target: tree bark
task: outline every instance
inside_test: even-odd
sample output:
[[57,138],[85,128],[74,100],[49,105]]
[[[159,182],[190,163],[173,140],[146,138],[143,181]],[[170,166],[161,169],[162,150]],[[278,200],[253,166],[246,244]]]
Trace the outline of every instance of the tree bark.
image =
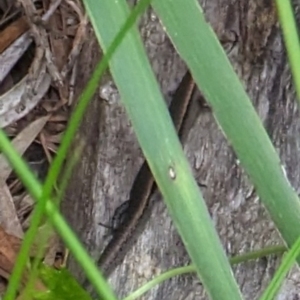
[[[273,0],[202,0],[201,4],[208,19],[220,38],[224,33],[234,31],[238,36],[238,43],[231,52],[230,58],[280,156],[291,184],[298,192],[300,171],[299,134],[300,126],[298,109],[275,7]],[[107,75],[89,107],[78,135],[86,144],[84,152],[72,176],[62,208],[66,218],[94,258],[98,258],[108,239],[106,229],[98,225],[99,222],[109,223],[116,207],[128,198],[131,185],[143,159],[130,123],[121,104],[117,91]],[[268,214],[260,202],[251,184],[239,164],[234,153],[215,121],[211,112],[206,111],[199,114],[187,136],[184,148],[198,182],[204,183],[207,187],[201,189],[210,211],[212,217],[228,255],[235,255],[282,242]],[[122,297],[167,269],[188,263],[189,259],[164,205],[163,201],[155,201],[150,219],[144,231],[123,262],[109,279],[111,284],[118,295]],[[186,68],[169,41],[158,20],[149,8],[140,25],[141,33],[151,62],[166,99],[174,91]],[[269,282],[281,259],[272,256],[264,259],[241,264],[234,268],[235,276],[246,299],[257,299]],[[206,299],[206,295],[197,277],[192,274],[174,278],[165,282],[145,295],[142,299]],[[77,94],[81,92],[100,56],[98,46],[91,29],[85,47],[82,52],[78,68],[83,73],[78,75]],[[300,276],[296,267],[289,275],[281,289],[279,299],[298,299],[300,291],[299,282]],[[77,264],[71,259],[69,269],[82,281],[84,276]],[[158,192],[153,197],[161,198]]]

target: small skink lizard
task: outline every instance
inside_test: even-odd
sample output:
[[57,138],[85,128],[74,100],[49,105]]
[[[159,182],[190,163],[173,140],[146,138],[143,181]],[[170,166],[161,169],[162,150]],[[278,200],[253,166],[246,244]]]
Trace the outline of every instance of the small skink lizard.
[[[131,189],[124,220],[115,231],[111,240],[105,248],[100,257],[97,264],[101,269],[105,276],[108,276],[123,259],[128,251],[129,246],[132,246],[137,238],[139,230],[138,228],[144,217],[152,194],[156,187],[155,181],[146,161],[145,161],[136,176]],[[173,96],[169,109],[170,114],[176,130],[180,137],[180,132],[195,85],[193,80],[189,72],[187,72],[178,87]]]

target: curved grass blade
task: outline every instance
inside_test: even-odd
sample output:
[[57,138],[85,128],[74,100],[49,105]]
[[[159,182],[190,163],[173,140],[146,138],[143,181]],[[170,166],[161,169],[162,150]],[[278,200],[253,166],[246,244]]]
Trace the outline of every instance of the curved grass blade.
[[[174,221],[192,258],[198,265],[197,271],[209,294],[214,299],[241,299],[241,295],[234,278],[228,261],[212,223],[207,208],[184,155],[166,106],[146,56],[144,48],[136,28],[132,28],[110,61],[110,71],[113,76],[128,114],[131,120],[139,142],[152,172],[168,206]],[[86,0],[87,10],[91,18],[95,32],[102,47],[105,51],[123,22],[128,17],[129,11],[126,1],[118,1],[102,0],[100,8],[98,0]],[[176,5],[177,1],[173,0],[171,5]],[[171,2],[165,2],[167,6]],[[203,248],[198,245],[205,245]]]
[[284,172],[279,158],[253,106],[232,67],[211,27],[207,22],[202,10],[197,1],[189,0],[178,0],[171,4],[165,1],[153,0],[152,4],[160,17],[179,53],[190,68],[196,82],[212,108],[215,117],[233,148],[255,187],[257,192],[283,237],[290,247],[300,235],[300,204],[297,194],[290,184]]

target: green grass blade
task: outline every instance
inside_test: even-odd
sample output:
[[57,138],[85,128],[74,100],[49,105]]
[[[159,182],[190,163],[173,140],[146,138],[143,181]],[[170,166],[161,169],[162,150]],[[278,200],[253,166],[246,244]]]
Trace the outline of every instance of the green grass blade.
[[[241,299],[240,293],[231,271],[230,267],[212,223],[205,204],[198,187],[194,180],[189,166],[183,154],[182,148],[179,142],[167,109],[148,61],[136,28],[132,28],[110,61],[110,69],[147,160],[180,233],[194,262],[198,263],[197,270],[210,296],[214,299]],[[100,5],[98,0],[86,0],[85,4],[93,24],[94,29],[102,47],[105,51],[129,13],[128,7],[125,1],[117,1],[103,0]],[[177,178],[173,179],[169,174],[171,169],[175,172]]]
[[[10,277],[9,282],[6,293],[3,300],[14,300],[16,295],[16,294],[22,274],[28,260],[30,248],[35,238],[43,211],[42,203],[38,203],[35,208],[33,212],[31,221],[31,225],[27,232],[26,232],[24,240],[18,256],[11,276]],[[31,186],[31,195],[35,195],[40,194],[42,190],[39,182],[36,178],[30,171],[28,167],[11,145],[9,141],[2,130],[0,130],[0,148],[3,153],[8,156],[10,161],[13,166],[17,166],[16,172],[20,177],[24,176],[22,181],[25,186]]]
[[300,251],[300,236],[289,251],[288,251],[275,275],[260,299],[261,300],[271,300],[275,299],[275,297],[285,277],[299,255]]
[[[299,102],[300,88],[300,72],[299,68],[300,60],[300,52],[299,37],[297,27],[297,25],[295,21],[293,9],[291,1],[281,1],[277,0],[276,2],[279,18],[283,32],[283,36],[285,43],[290,64],[296,91],[298,96],[298,100]],[[271,282],[265,291],[261,299],[267,300],[268,299],[273,299],[277,293],[287,273],[292,266],[295,260],[299,255],[300,239],[298,238],[291,249],[286,256]]]
[[58,154],[51,168],[43,189],[40,184],[29,171],[23,161],[11,147],[4,134],[0,135],[0,148],[9,158],[24,184],[32,195],[38,202],[32,217],[31,225],[25,236],[21,249],[20,254],[17,259],[15,269],[10,280],[5,299],[14,299],[15,295],[21,275],[26,263],[30,247],[33,241],[45,209],[53,224],[61,235],[75,257],[83,267],[92,282],[97,283],[97,292],[107,299],[114,299],[112,292],[105,283],[102,276],[97,271],[97,269],[63,219],[58,213],[54,204],[48,201],[50,195],[64,159],[70,144],[82,118],[84,112],[89,100],[92,96],[96,89],[101,76],[105,70],[112,55],[128,29],[136,20],[139,14],[144,10],[147,5],[147,1],[143,1],[130,16],[116,37],[103,60],[98,65],[93,75],[91,80],[84,91],[78,106],[71,118],[70,123],[63,138],[61,147],[59,149]]
[[297,26],[295,21],[293,9],[291,1],[286,1],[276,0],[277,9],[281,25],[283,32],[283,36],[286,46],[288,56],[295,85],[295,87],[298,97],[298,102],[300,98],[300,91],[300,71],[299,67],[300,63],[300,51],[299,38]]
[[47,198],[50,196],[61,168],[73,139],[79,126],[89,102],[97,89],[101,77],[107,68],[109,61],[129,29],[136,21],[138,17],[145,9],[151,0],[144,0],[139,3],[129,16],[120,27],[120,29],[110,41],[110,46],[106,54],[98,64],[95,69],[93,75],[81,95],[76,108],[70,117],[68,125],[64,134],[56,156],[51,166],[43,189],[44,197]]
[[[167,280],[180,275],[191,273],[195,273],[196,269],[194,265],[187,266],[176,268],[168,271],[156,277],[139,288],[128,296],[122,300],[130,300],[139,299],[142,295],[146,293],[151,289]],[[229,260],[231,265],[235,265],[252,260],[253,260],[273,254],[281,254],[288,250],[283,246],[271,246],[273,247],[268,247],[261,250],[251,252],[232,257]]]
[[171,5],[165,1],[153,0],[153,5],[161,19],[182,58],[186,61],[191,70],[195,80],[212,108],[214,115],[249,176],[263,202],[288,245],[292,245],[300,234],[300,203],[297,195],[287,179],[281,165],[280,160],[247,95],[232,68],[223,50],[210,26],[206,21],[202,11],[197,2],[192,0],[178,0]]
[[97,287],[97,291],[101,294],[103,298],[113,300],[115,297],[109,286],[108,286],[91,259],[77,238],[58,211],[56,205],[49,200],[43,203],[40,200],[42,196],[42,188],[40,183],[36,180],[35,176],[31,173],[29,168],[16,151],[11,145],[10,142],[2,130],[0,130],[0,149],[8,159],[11,164],[24,185],[35,200],[38,200],[31,222],[31,226],[26,233],[10,279],[6,294],[3,299],[8,300],[14,300],[17,288],[18,288],[22,272],[27,261],[30,247],[34,240],[37,228],[40,223],[40,219],[43,214],[43,210],[40,206],[45,205],[45,211],[50,221],[62,238],[66,245],[72,252],[75,258],[83,267],[90,279],[98,283]]

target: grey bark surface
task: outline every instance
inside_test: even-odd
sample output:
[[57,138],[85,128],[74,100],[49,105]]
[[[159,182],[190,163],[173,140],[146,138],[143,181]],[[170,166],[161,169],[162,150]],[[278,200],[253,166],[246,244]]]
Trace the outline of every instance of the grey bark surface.
[[[236,71],[247,90],[279,154],[291,183],[298,193],[299,187],[300,166],[299,139],[300,125],[297,104],[274,4],[271,0],[205,0],[200,2],[205,11],[207,18],[220,37],[225,33],[233,30],[238,34],[239,40],[230,57]],[[100,86],[86,114],[78,136],[86,145],[80,161],[73,173],[62,209],[70,224],[95,259],[97,259],[108,240],[106,229],[98,225],[99,221],[108,224],[116,208],[127,199],[133,180],[144,159],[115,87],[108,77]],[[225,249],[230,256],[282,242],[268,214],[258,199],[252,186],[240,166],[232,149],[226,140],[210,112],[205,111],[199,113],[186,137],[184,148],[198,182],[205,183],[207,187],[201,189]],[[118,296],[123,297],[155,276],[170,268],[187,264],[189,259],[158,192],[156,192],[151,217],[144,231],[125,259],[109,279]],[[151,62],[166,99],[176,87],[186,70],[185,64],[179,58],[157,19],[149,9],[141,23],[141,32]],[[281,259],[274,256],[235,266],[234,272],[245,299],[257,299],[269,282]],[[192,274],[174,278],[165,282],[142,297],[142,299],[207,299],[198,278]],[[82,73],[78,77],[77,92],[80,93],[100,56],[97,43],[91,30],[81,55]],[[286,280],[277,299],[299,299],[300,291],[300,274],[296,266]],[[82,282],[84,276],[77,264],[71,259],[68,267]]]

